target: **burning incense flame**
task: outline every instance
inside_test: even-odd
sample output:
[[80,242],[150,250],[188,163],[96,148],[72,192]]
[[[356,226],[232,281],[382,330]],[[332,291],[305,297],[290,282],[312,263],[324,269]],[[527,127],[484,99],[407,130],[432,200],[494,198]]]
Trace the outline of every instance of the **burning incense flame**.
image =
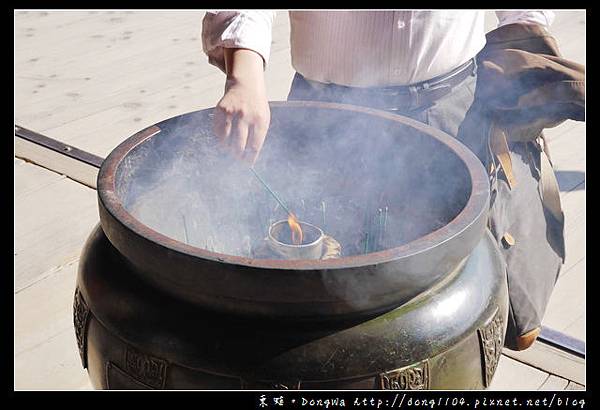
[[292,238],[292,242],[294,245],[298,245],[302,244],[303,240],[303,233],[299,223],[297,219],[294,214],[290,213],[287,220],[289,226],[291,231]]

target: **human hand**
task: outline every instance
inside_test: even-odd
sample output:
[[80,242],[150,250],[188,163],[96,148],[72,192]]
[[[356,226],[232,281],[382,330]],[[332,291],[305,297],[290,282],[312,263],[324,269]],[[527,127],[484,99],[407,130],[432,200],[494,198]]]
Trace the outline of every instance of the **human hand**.
[[252,51],[243,49],[230,50],[230,59],[228,59],[228,76],[223,96],[216,106],[213,126],[214,130],[222,145],[236,157],[252,165],[257,159],[264,142],[270,121],[270,111],[267,98],[261,57]]

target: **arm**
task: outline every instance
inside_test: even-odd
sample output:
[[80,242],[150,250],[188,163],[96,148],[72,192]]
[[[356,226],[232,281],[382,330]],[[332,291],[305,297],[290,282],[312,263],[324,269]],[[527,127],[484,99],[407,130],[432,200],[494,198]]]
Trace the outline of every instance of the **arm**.
[[209,63],[216,66],[225,72],[225,60],[224,51],[229,48],[245,48],[254,51],[262,57],[265,67],[268,62],[272,37],[272,24],[275,17],[275,12],[269,11],[222,11],[218,12],[208,11],[203,18],[202,27],[202,44],[204,53],[209,57]]
[[267,99],[264,78],[264,68],[268,61],[271,39],[271,28],[274,12],[220,12],[218,13],[207,13],[203,21],[203,49],[209,58],[209,62],[224,71],[227,76],[224,95],[215,107],[214,130],[221,143],[237,157],[251,164],[255,163],[265,138],[270,120],[270,112]]
[[270,112],[266,94],[263,70],[263,61],[259,54],[251,50],[245,49],[230,49],[225,49],[225,62],[227,77],[224,95],[216,106],[214,121],[214,131],[221,141],[236,157],[254,165],[262,146],[270,123]]

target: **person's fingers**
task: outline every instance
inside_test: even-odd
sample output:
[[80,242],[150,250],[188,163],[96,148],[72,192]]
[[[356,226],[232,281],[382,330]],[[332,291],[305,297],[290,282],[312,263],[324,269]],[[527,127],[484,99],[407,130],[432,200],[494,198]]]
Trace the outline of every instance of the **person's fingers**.
[[230,136],[232,128],[232,124],[233,116],[220,109],[215,109],[215,115],[213,121],[213,129],[215,134],[219,139],[222,144],[225,144],[227,140]]
[[233,126],[232,133],[230,139],[230,146],[234,155],[239,158],[241,158],[245,149],[247,141],[249,124],[242,118],[237,118],[237,120]]
[[223,138],[225,121],[225,117],[223,112],[217,108],[216,107],[214,111],[213,124],[213,130],[214,134],[219,138],[217,139],[221,139]]
[[266,127],[259,125],[255,125],[250,128],[246,145],[243,157],[243,160],[252,166],[256,161],[264,143],[265,136],[267,131]]
[[224,120],[223,133],[223,137],[221,140],[223,144],[223,145],[227,145],[227,141],[230,140],[233,126],[233,116],[229,115],[227,115]]

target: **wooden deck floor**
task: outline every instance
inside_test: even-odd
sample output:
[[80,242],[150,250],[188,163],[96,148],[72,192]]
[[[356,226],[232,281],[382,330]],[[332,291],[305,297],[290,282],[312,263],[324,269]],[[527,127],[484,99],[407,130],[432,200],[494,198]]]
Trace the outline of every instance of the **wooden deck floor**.
[[[123,140],[143,127],[178,114],[214,106],[223,91],[224,75],[206,62],[199,38],[203,11],[15,11],[15,44],[14,103],[15,123],[104,157]],[[94,189],[15,157],[15,389],[90,389],[87,375],[80,365],[72,323],[72,301],[78,257],[87,236],[99,219]],[[545,325],[585,341],[585,124],[569,121],[548,132],[566,214],[567,258],[544,321]],[[585,383],[584,375],[532,365],[527,357],[503,356],[491,389],[562,389],[581,388]],[[293,75],[289,52],[289,22],[286,13],[280,12],[275,22],[271,60],[266,72],[269,100],[285,100]],[[566,58],[585,64],[585,11],[558,11],[552,30]],[[487,11],[486,22],[488,29],[496,25],[493,13]]]

